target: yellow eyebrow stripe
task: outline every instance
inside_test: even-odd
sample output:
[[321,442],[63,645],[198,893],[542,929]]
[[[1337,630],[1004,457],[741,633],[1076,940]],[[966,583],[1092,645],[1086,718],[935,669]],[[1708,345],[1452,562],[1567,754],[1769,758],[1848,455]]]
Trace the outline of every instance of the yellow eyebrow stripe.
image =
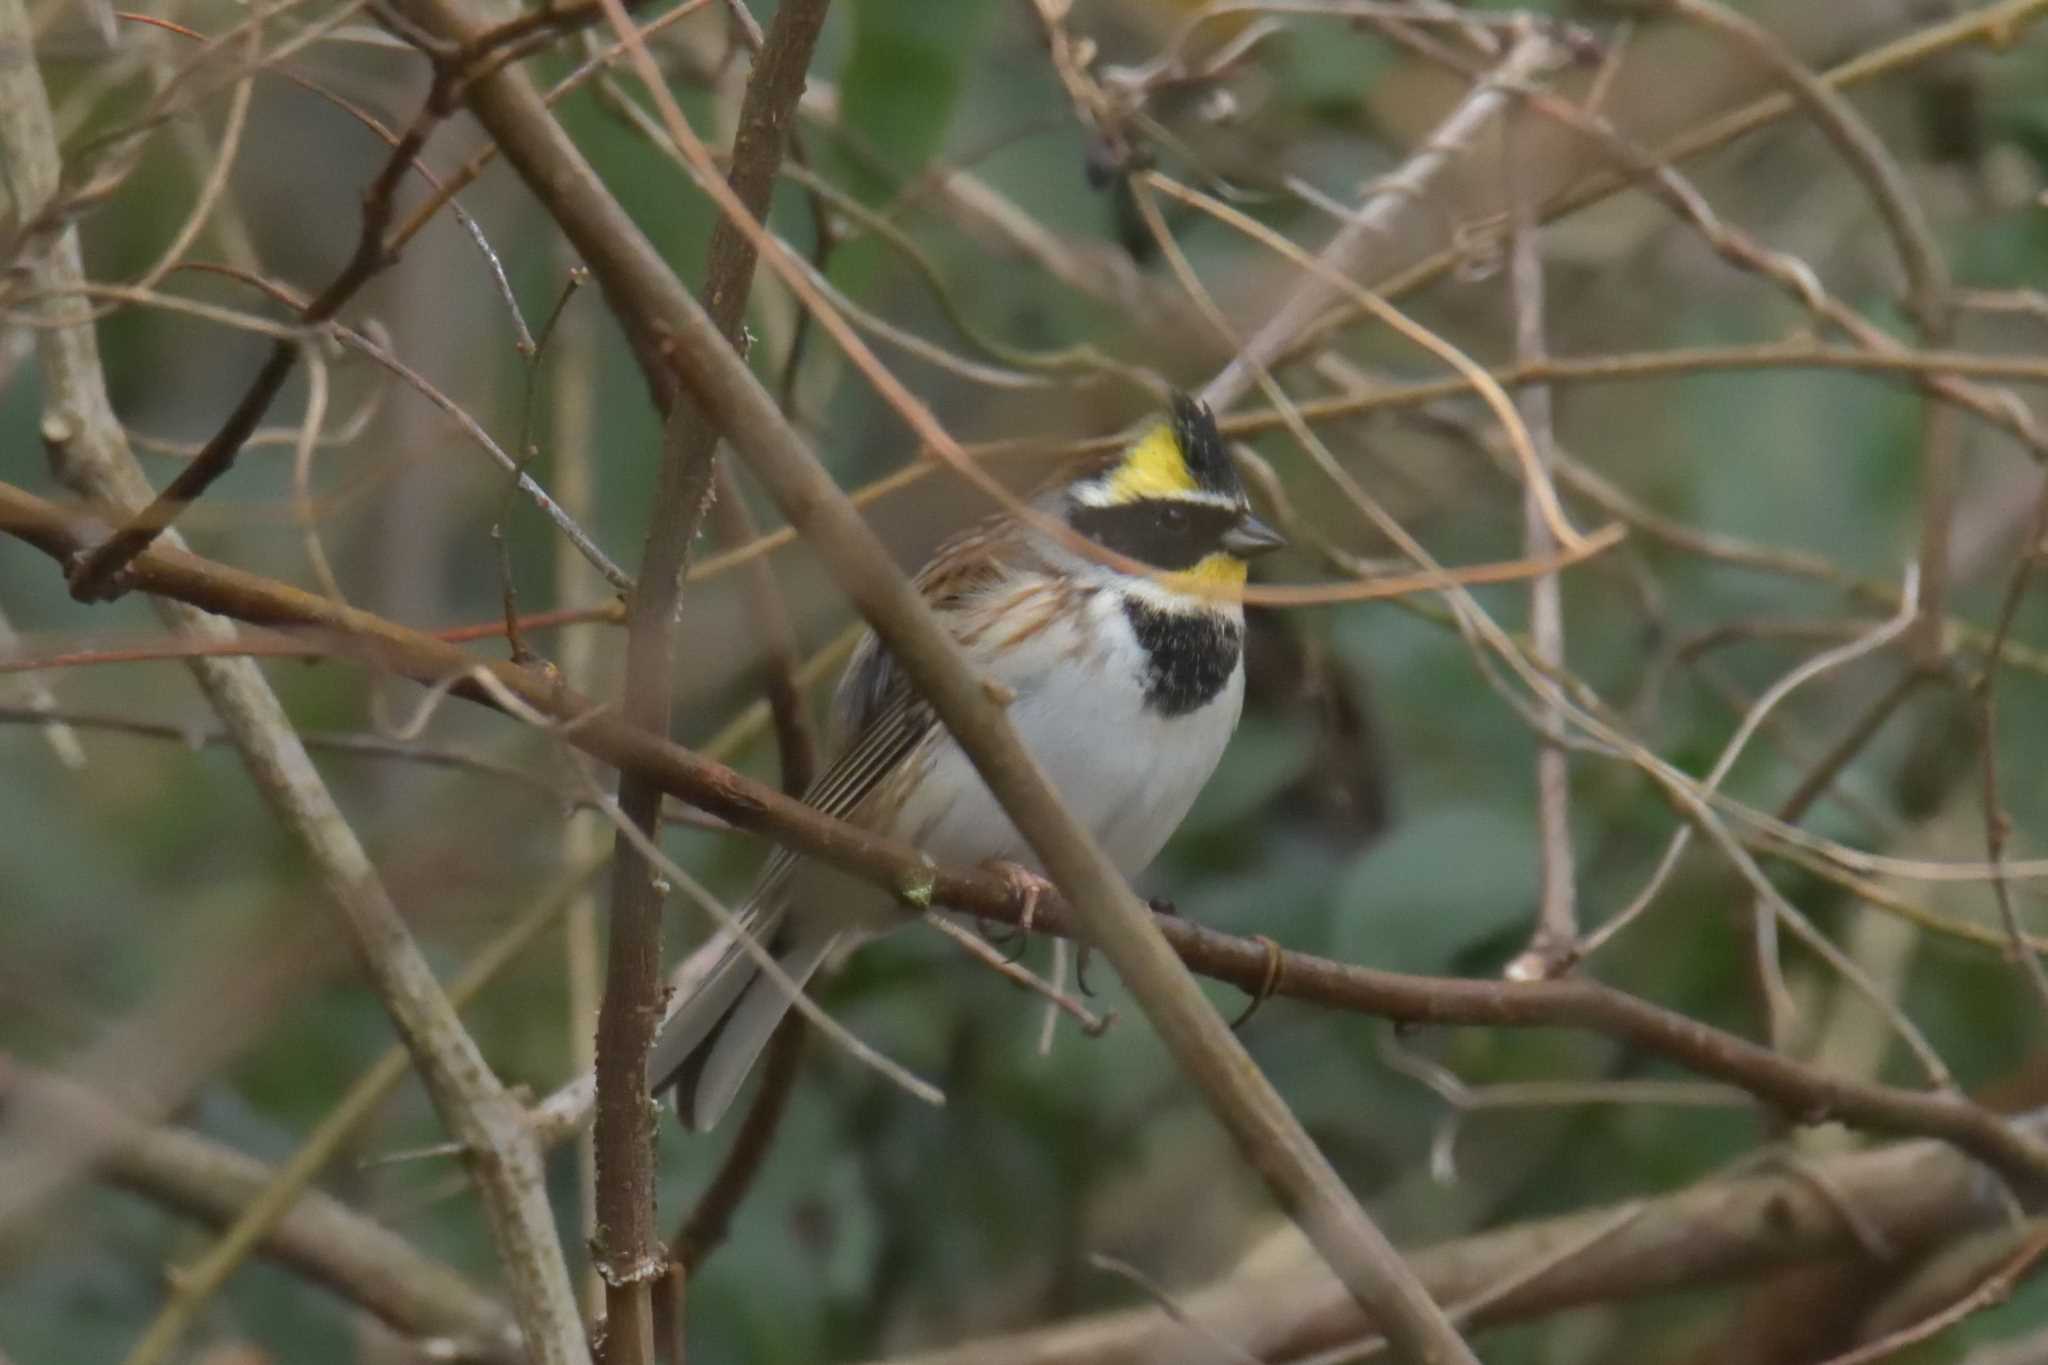
[[1106,482],[1114,504],[1149,497],[1167,497],[1199,491],[1170,426],[1161,424],[1152,429],[1131,448]]

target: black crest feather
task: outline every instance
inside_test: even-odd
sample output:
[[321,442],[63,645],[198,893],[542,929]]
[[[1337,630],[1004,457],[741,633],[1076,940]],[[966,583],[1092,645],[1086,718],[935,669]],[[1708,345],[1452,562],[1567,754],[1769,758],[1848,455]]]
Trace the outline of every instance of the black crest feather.
[[1170,399],[1170,418],[1174,435],[1192,476],[1198,485],[1205,490],[1235,497],[1241,492],[1241,485],[1212,413],[1201,401],[1185,393],[1175,392]]

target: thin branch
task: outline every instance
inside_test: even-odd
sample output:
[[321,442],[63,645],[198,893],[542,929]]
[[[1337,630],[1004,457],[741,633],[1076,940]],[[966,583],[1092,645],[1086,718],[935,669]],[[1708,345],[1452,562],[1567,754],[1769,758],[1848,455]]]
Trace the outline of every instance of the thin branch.
[[[499,466],[609,584],[629,593],[634,581],[608,557],[591,536],[524,469],[525,461],[504,450],[463,405],[457,402],[400,357],[368,330],[359,330],[338,322],[329,322],[325,330],[343,345],[360,353],[420,393]],[[307,305],[294,293],[267,280],[230,267],[194,263],[190,268],[235,278],[298,310]],[[296,329],[279,329],[278,336],[295,338],[301,335]]]
[[1499,1082],[1478,1086],[1469,1085],[1450,1068],[1405,1046],[1394,1027],[1385,1027],[1376,1036],[1376,1055],[1391,1069],[1417,1080],[1445,1102],[1446,1108],[1431,1142],[1429,1168],[1433,1179],[1446,1186],[1457,1182],[1456,1145],[1468,1114],[1486,1110],[1613,1104],[1712,1108],[1750,1107],[1755,1098],[1737,1087],[1686,1081],[1624,1080]]
[[1132,1284],[1174,1322],[1182,1326],[1233,1365],[1262,1365],[1261,1359],[1233,1343],[1184,1311],[1170,1293],[1148,1276],[1127,1261],[1095,1251],[1088,1256],[1088,1263],[1096,1269],[1118,1276]]
[[[1426,200],[1434,182],[1467,150],[1481,130],[1513,103],[1516,89],[1559,62],[1559,52],[1548,36],[1533,34],[1521,39],[1493,74],[1473,88],[1397,172],[1380,179],[1347,224],[1324,247],[1318,258],[1335,274],[1354,278],[1364,272],[1372,250],[1395,230],[1404,214]],[[1255,374],[1278,360],[1340,293],[1327,277],[1318,275],[1303,279],[1292,294],[1201,393],[1202,400],[1219,413],[1231,407],[1252,386]]]
[[[1953,315],[1948,268],[1906,175],[1884,143],[1843,94],[1820,79],[1761,25],[1716,0],[1667,0],[1672,11],[1735,42],[1786,85],[1794,100],[1811,116],[1865,186],[1895,245],[1908,282],[1908,308],[1924,348],[1940,348],[1951,338]],[[1946,653],[1942,622],[1948,600],[1948,564],[1960,455],[1953,413],[1945,404],[1928,402],[1923,417],[1922,536],[1920,550],[1922,616],[1915,635],[1917,661],[1930,666]]]
[[[223,200],[233,166],[240,150],[255,83],[260,46],[262,10],[258,10],[247,27],[243,75],[233,85],[228,114],[216,145],[209,149],[198,131],[181,120],[176,126],[189,158],[200,165],[210,156],[192,209],[155,262],[136,282],[144,288],[153,285],[174,268],[204,229]],[[238,223],[228,234],[238,248],[249,244],[246,234]],[[157,93],[161,99],[173,82],[166,81]],[[160,63],[154,72],[161,78],[163,71]]]
[[1047,981],[1004,955],[979,935],[938,912],[928,910],[922,917],[926,924],[961,947],[967,954],[1019,988],[1042,997],[1055,1011],[1066,1013],[1078,1023],[1085,1035],[1100,1036],[1113,1021],[1114,1015],[1100,1016],[1063,991],[1057,983]]
[[1822,1365],[1873,1365],[1935,1336],[1977,1312],[2006,1301],[2017,1284],[2032,1271],[2037,1261],[2048,1252],[2048,1230],[2031,1236],[2009,1260],[1967,1294],[1941,1311],[1857,1349],[1828,1358]]
[[[606,984],[599,1016],[596,1127],[599,1245],[596,1264],[606,1285],[607,1365],[647,1365],[655,1359],[652,1290],[665,1261],[655,1229],[653,1153],[645,1062],[660,1017],[662,891],[653,867],[624,836],[616,843]],[[623,711],[626,722],[666,736],[673,688],[672,630],[692,547],[714,491],[719,427],[689,402],[671,406],[663,429],[663,453],[635,592],[629,598]],[[765,211],[783,152],[784,140],[830,0],[792,0],[778,8],[744,93],[732,159],[731,190],[756,218]],[[707,251],[703,315],[736,364],[755,266],[754,244],[727,218],[719,219]],[[663,791],[643,775],[627,772],[620,778],[619,809],[643,836],[656,831]],[[617,0],[606,0],[614,24],[629,27]]]
[[[86,766],[87,758],[70,723],[59,715],[38,724],[51,750],[61,764],[74,771]],[[24,670],[17,675],[17,687],[25,699],[31,720],[57,712],[61,706],[50,685],[35,670]],[[20,638],[4,610],[0,610],[0,659],[19,654]]]
[[[748,618],[760,637],[760,675],[776,737],[782,791],[793,796],[802,796],[819,772],[819,742],[802,681],[802,657],[789,611],[770,561],[758,557],[747,566]],[[723,542],[730,548],[750,544],[760,535],[730,463],[719,462],[712,510]]]
[[[1711,248],[1738,269],[1768,278],[1814,315],[1817,321],[1840,329],[1872,351],[1897,351],[1901,344],[1856,311],[1829,297],[1812,267],[1792,256],[1764,247],[1753,238],[1723,221],[1694,186],[1672,166],[1619,132],[1604,117],[1540,91],[1526,91],[1527,104],[1586,137],[1648,191],[1699,231]],[[1947,374],[1929,373],[1917,381],[1924,390],[1980,413],[2015,432],[2038,458],[2048,459],[2048,445],[2029,413],[2013,395],[1986,390]],[[1943,421],[1927,433],[1949,438],[1951,430]],[[1945,523],[1927,528],[1946,535]],[[1391,284],[1382,282],[1382,291],[1397,292]]]
[[[522,320],[516,350],[524,362],[523,389],[518,462],[513,477],[503,489],[490,531],[495,553],[507,643],[514,660],[530,662],[530,653],[522,632],[507,525],[510,520],[514,496],[527,476],[525,468],[540,456],[540,447],[534,430],[541,375],[548,345],[561,325],[578,291],[588,280],[588,272],[572,265],[566,270],[563,285],[537,339],[526,334]],[[557,600],[567,600],[568,567],[565,556],[557,555]],[[585,472],[584,452],[578,449],[564,462],[558,447],[558,462]],[[588,430],[572,433],[572,439],[589,440]],[[587,411],[587,405],[571,398],[569,406]],[[590,380],[587,372],[580,376],[583,382]]]
[[[1217,933],[1175,916],[1152,916],[1153,926],[1189,969],[1244,989],[1417,1024],[1589,1028],[1746,1090],[1802,1122],[1842,1121],[1876,1132],[1941,1137],[2017,1180],[2048,1177],[2048,1143],[1955,1095],[1926,1093],[1835,1078],[1684,1016],[1585,979],[1516,983],[1405,976],[1283,950],[1276,959],[1268,942]],[[165,547],[154,547],[135,562],[139,587],[241,620],[320,632],[337,653],[432,686],[455,678],[450,695],[495,706],[498,701],[473,681],[480,669],[525,707],[563,723],[562,738],[603,763],[652,776],[671,795],[891,891],[909,905],[942,904],[979,918],[1016,924],[1023,910],[1007,880],[984,869],[935,869],[916,849],[832,819],[762,783],[622,722],[554,679],[504,662],[485,663],[442,641],[281,583]],[[86,520],[0,482],[0,529],[62,561],[90,533]],[[1083,922],[1062,896],[1046,892],[1033,909],[1034,930],[1075,938]]]
[[[594,317],[584,308],[566,316],[559,325],[554,378],[549,394],[548,443],[552,451],[551,475],[566,514],[577,522],[590,522],[596,503],[593,448],[596,441],[597,340]],[[587,888],[570,905],[563,919],[565,1002],[568,1055],[575,1075],[594,1075],[595,1027],[602,987],[598,897]],[[556,650],[557,665],[572,685],[588,687],[597,652],[598,631],[572,630],[563,633]],[[577,1155],[581,1242],[587,1248],[596,1230],[594,1142],[587,1127],[578,1134]],[[561,831],[563,859],[575,866],[600,856],[607,845],[604,828],[593,822],[569,821]],[[586,575],[578,570],[579,557],[567,540],[554,540],[553,584],[555,601],[568,602],[579,596]],[[596,1321],[603,1306],[603,1283],[594,1270],[587,1270],[582,1284],[589,1320]]]
[[[238,1266],[299,1209],[308,1205],[306,1190],[414,1067],[405,1047],[396,1044],[379,1057],[311,1131],[290,1157],[226,1225],[219,1239],[200,1258],[184,1263],[170,1276],[171,1294],[125,1359],[125,1365],[153,1365],[164,1358]],[[473,998],[554,922],[600,865],[593,860],[576,869],[484,946],[449,985],[449,1003],[458,1009]]]
[[1991,882],[1996,905],[2007,936],[2010,954],[2017,959],[2039,1005],[2048,1011],[2048,969],[2028,938],[2013,901],[2005,861],[2011,826],[2000,793],[1997,691],[1998,662],[2034,572],[2048,544],[2048,476],[2044,481],[2000,604],[1987,661],[1978,683],[1978,722],[1982,752],[1982,802],[1987,861],[1991,864]]
[[[499,1083],[459,1021],[367,855],[295,735],[281,705],[251,660],[197,659],[192,664],[196,679],[236,738],[253,781],[314,866],[380,998],[416,1059],[441,1121],[467,1148],[497,1250],[504,1264],[527,1349],[544,1365],[581,1365],[589,1359],[533,1144],[516,1104]],[[123,511],[145,505],[149,489],[113,414],[91,326],[75,324],[48,329],[41,342],[45,439],[60,475],[100,506]],[[56,194],[60,170],[46,93],[33,61],[0,62],[0,177],[26,218]],[[76,291],[85,281],[75,228],[65,228],[30,272],[33,286],[53,295]],[[234,626],[187,607],[165,602],[160,609],[174,628],[214,642],[233,638]],[[30,29],[21,0],[0,0],[0,44],[28,54]],[[173,539],[162,553],[178,553]]]
[[[1838,91],[1868,82],[1972,44],[2007,45],[2017,40],[2024,30],[2048,16],[2048,0],[2000,0],[1912,31],[1818,74],[1821,83]],[[1723,146],[1755,130],[1785,118],[1798,107],[1790,95],[1779,93],[1758,99],[1677,136],[1651,151],[1643,164],[1667,167]],[[1544,200],[1539,217],[1546,223],[1603,200],[1641,181],[1643,166],[1631,165],[1591,172]],[[1413,292],[1457,270],[1468,253],[1459,245],[1433,253],[1373,282],[1374,291],[1390,298]],[[1295,349],[1320,345],[1358,314],[1355,303],[1339,302],[1295,338]]]
[[[1555,976],[1573,956],[1578,935],[1575,872],[1571,838],[1569,757],[1560,742],[1566,724],[1561,706],[1540,700],[1536,784],[1539,847],[1539,898],[1536,926],[1527,948],[1504,969],[1511,981]],[[1508,278],[1517,365],[1541,364],[1547,353],[1544,273],[1539,230],[1533,219],[1512,141],[1522,121],[1503,121],[1504,172],[1513,188]],[[1564,665],[1564,625],[1559,576],[1550,573],[1532,581],[1530,603],[1531,656],[1540,667],[1556,671]],[[1556,464],[1551,393],[1545,385],[1531,385],[1519,395],[1519,406],[1540,466],[1548,478]],[[1557,548],[1537,495],[1538,484],[1531,480],[1524,488],[1524,552],[1531,558],[1543,558]]]
[[[526,1360],[514,1321],[502,1306],[447,1266],[427,1258],[405,1240],[320,1191],[302,1191],[261,1239],[261,1250],[368,1311],[408,1338],[445,1345],[451,1358],[478,1358],[507,1365]],[[277,1179],[277,1172],[251,1158],[183,1130],[144,1124],[77,1082],[33,1071],[0,1058],[0,1093],[6,1124],[41,1123],[107,1147],[99,1178],[223,1228],[230,1224]]]
[[[1415,1252],[1414,1263],[1432,1293],[1444,1303],[1480,1302],[1472,1320],[1480,1325],[1524,1320],[1580,1304],[1641,1299],[1651,1294],[1860,1251],[1846,1208],[1903,1256],[2005,1218],[2006,1207],[1972,1163],[1936,1145],[1916,1143],[1809,1163],[1819,1181],[1789,1171],[1710,1181],[1676,1193],[1497,1229]],[[1180,1313],[1263,1360],[1301,1360],[1323,1350],[1351,1347],[1375,1328],[1315,1264],[1304,1245],[1286,1234],[1256,1249],[1240,1269],[1208,1285],[1175,1294]],[[892,1359],[886,1365],[1135,1365],[1185,1356],[1188,1327],[1148,1304]]]
[[[431,745],[374,732],[307,732],[299,732],[298,739],[311,752],[347,755],[449,769],[524,787],[560,806],[583,810],[596,810],[599,804],[578,788],[566,786],[523,767],[448,747]],[[236,742],[233,733],[221,728],[146,719],[126,714],[57,707],[48,711],[34,706],[0,703],[0,725],[45,723],[140,737],[176,744],[190,749],[203,747],[232,748]],[[717,831],[730,830],[729,824],[671,801],[662,811],[663,822]]]
[[[618,311],[657,395],[678,375],[752,468],[793,526],[811,542],[954,736],[1058,883],[1072,889],[1090,931],[1186,1070],[1292,1217],[1297,1218],[1360,1299],[1385,1315],[1397,1345],[1413,1356],[1468,1362],[1467,1350],[1192,980],[1108,859],[1052,791],[1000,707],[965,664],[954,642],[766,392],[611,197],[530,87],[510,72],[475,82],[469,106],[577,247]],[[849,354],[867,354],[839,316],[823,308],[800,271],[715,175],[699,179],[728,220],[743,230]],[[869,376],[942,456],[967,466],[957,446],[885,370]],[[708,158],[667,95],[649,54],[637,46],[631,55],[678,143],[703,170]],[[406,0],[405,10],[420,26],[447,38],[473,31],[473,22],[458,0]],[[622,11],[613,9],[614,26],[628,31]]]
[[[1747,712],[1700,785],[1709,793],[1719,787],[1767,716],[1793,692],[1827,673],[1885,646],[1905,633],[1917,618],[1917,572],[1910,571],[1897,614],[1849,642],[1811,657],[1776,681]],[[1628,904],[1580,941],[1576,957],[1591,955],[1641,915],[1653,901],[1693,837],[1693,826],[1683,826],[1674,834],[1649,879]]]
[[[71,576],[71,592],[79,601],[92,602],[120,595],[116,580],[124,566],[174,522],[180,513],[227,472],[291,374],[300,351],[298,342],[279,339],[216,434],[148,505],[79,561]],[[430,134],[453,110],[453,71],[438,73],[421,111],[398,141],[363,196],[362,222],[353,254],[322,292],[305,306],[298,320],[301,326],[314,327],[331,319],[368,281],[392,263],[383,236],[392,216],[396,191]]]

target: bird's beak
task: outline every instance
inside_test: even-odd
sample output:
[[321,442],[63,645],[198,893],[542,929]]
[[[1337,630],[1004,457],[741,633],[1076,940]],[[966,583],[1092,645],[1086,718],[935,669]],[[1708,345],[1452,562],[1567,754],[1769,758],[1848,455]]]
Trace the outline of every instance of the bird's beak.
[[1224,533],[1221,542],[1224,549],[1238,558],[1249,559],[1283,547],[1288,543],[1283,535],[1247,512],[1237,523]]

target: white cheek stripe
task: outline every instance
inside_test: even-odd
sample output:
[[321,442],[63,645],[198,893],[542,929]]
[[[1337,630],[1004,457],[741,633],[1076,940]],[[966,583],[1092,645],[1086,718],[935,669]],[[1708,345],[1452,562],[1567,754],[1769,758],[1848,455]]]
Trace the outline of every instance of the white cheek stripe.
[[[1133,500],[1118,497],[1105,480],[1092,480],[1074,485],[1072,495],[1076,502],[1089,507],[1100,508],[1131,504]],[[1177,492],[1167,497],[1157,497],[1138,500],[1160,500],[1182,502],[1211,506],[1234,511],[1241,506],[1239,500],[1229,495],[1202,490]]]

